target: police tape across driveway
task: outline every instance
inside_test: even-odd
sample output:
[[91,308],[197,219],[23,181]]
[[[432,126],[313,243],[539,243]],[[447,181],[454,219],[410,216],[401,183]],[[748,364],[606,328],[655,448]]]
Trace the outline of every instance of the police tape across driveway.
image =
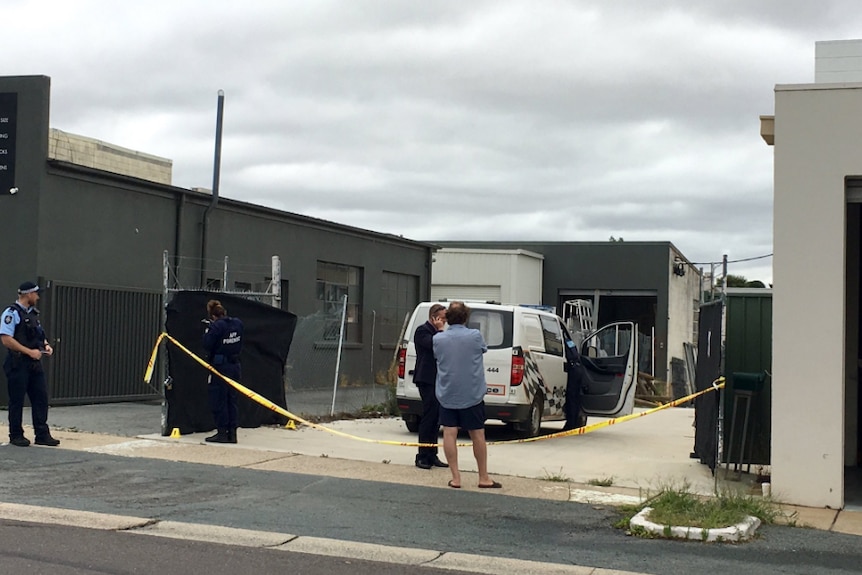
[[[308,421],[292,413],[230,378],[225,376],[174,338],[166,333],[161,333],[156,341],[144,377],[145,383],[150,384],[154,370],[155,362],[161,342],[166,339],[211,373],[221,378],[245,396],[270,410],[306,426],[357,441],[385,445],[411,447],[425,447],[440,446],[440,444],[430,444],[414,442],[402,442],[365,438],[346,433]],[[567,430],[545,435],[519,439],[488,442],[488,445],[495,445],[525,443],[577,435],[582,435],[613,425],[646,416],[668,408],[683,404],[697,397],[725,387],[725,378],[722,376],[715,380],[711,387],[645,411],[599,422],[575,429]],[[467,447],[473,444],[466,442],[456,444],[460,447]]]

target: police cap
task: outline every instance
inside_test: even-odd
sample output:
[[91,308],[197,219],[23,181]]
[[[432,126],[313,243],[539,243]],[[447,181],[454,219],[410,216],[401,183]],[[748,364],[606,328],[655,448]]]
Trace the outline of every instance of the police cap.
[[21,284],[18,289],[18,294],[23,295],[31,293],[39,293],[41,290],[39,286],[36,283],[28,281]]

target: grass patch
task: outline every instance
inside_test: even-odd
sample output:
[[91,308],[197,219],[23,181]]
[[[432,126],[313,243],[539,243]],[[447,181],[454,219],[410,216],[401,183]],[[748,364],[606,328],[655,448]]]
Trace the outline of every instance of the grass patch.
[[707,497],[692,493],[688,483],[684,483],[680,486],[664,486],[642,503],[618,508],[623,516],[614,526],[620,528],[629,528],[629,520],[645,507],[652,507],[648,520],[661,525],[670,526],[684,526],[708,529],[727,527],[739,523],[747,516],[757,517],[764,524],[774,523],[779,514],[779,510],[771,500],[744,494],[733,490],[724,491],[712,497]]
[[570,480],[562,471],[561,467],[559,472],[553,474],[544,469],[543,470],[545,474],[542,478],[543,480],[553,482],[569,482]]
[[609,487],[613,485],[614,481],[612,476],[601,478],[594,478],[587,481],[589,485],[605,487]]

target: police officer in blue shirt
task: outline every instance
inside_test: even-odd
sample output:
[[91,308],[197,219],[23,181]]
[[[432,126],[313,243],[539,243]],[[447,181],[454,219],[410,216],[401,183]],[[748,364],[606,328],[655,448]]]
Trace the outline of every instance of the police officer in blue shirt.
[[[203,337],[203,346],[207,353],[207,360],[218,372],[240,383],[241,375],[240,355],[242,347],[243,324],[239,319],[227,316],[227,311],[218,300],[210,300],[207,304],[207,312],[210,319],[209,325]],[[237,443],[238,412],[237,401],[238,393],[236,389],[221,378],[210,374],[209,379],[209,399],[218,433],[204,439],[209,442],[222,443]]]
[[26,448],[31,442],[25,437],[22,425],[23,409],[25,394],[30,398],[32,419],[36,445],[57,446],[61,442],[52,437],[47,424],[48,406],[48,389],[41,361],[42,355],[51,356],[53,352],[38,318],[39,312],[35,305],[39,300],[40,287],[31,281],[19,285],[17,301],[4,310],[0,318],[0,342],[9,350],[3,365],[7,380],[9,401],[8,414],[10,444]]

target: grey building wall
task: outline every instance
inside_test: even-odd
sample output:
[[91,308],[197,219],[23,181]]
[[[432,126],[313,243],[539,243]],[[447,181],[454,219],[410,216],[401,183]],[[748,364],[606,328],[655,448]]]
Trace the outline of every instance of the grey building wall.
[[0,303],[8,300],[10,304],[14,301],[17,286],[24,280],[37,278],[37,269],[40,225],[39,218],[41,199],[39,192],[43,184],[44,164],[48,146],[48,135],[50,78],[43,76],[4,77],[0,83],[0,93],[17,94],[16,137],[9,145],[15,153],[15,185],[20,191],[11,196],[6,189],[0,190],[0,211],[3,215],[2,234],[0,244],[0,263],[3,271],[0,275],[0,299]]
[[[0,194],[0,209],[4,215],[0,261],[0,296],[12,303],[18,283],[30,278],[75,285],[161,291],[163,286],[163,252],[186,258],[194,263],[176,270],[180,285],[187,290],[201,287],[202,216],[212,200],[210,195],[48,158],[50,80],[45,77],[0,78],[0,93],[18,93],[17,131],[15,164],[19,194]],[[222,278],[225,255],[231,263],[229,282],[245,282],[261,290],[270,280],[272,255],[280,256],[286,308],[300,316],[315,314],[320,307],[317,288],[317,264],[318,260],[362,268],[362,342],[346,346],[342,366],[349,380],[368,380],[375,315],[381,313],[383,272],[415,276],[417,288],[411,307],[430,296],[431,245],[221,197],[208,218],[206,278]],[[384,333],[401,327],[392,321],[386,327],[377,322],[374,340],[373,369],[386,370],[399,334]],[[123,329],[124,318],[116,317],[115,329]]]
[[554,305],[560,313],[562,302],[572,298],[560,295],[567,290],[605,290],[654,292],[656,297],[656,308],[655,312],[656,376],[670,381],[669,374],[663,373],[662,366],[668,365],[667,343],[668,339],[669,292],[670,262],[674,251],[678,252],[670,242],[494,242],[437,241],[433,243],[446,247],[498,249],[524,249],[542,254],[544,258],[542,299],[544,305]]

